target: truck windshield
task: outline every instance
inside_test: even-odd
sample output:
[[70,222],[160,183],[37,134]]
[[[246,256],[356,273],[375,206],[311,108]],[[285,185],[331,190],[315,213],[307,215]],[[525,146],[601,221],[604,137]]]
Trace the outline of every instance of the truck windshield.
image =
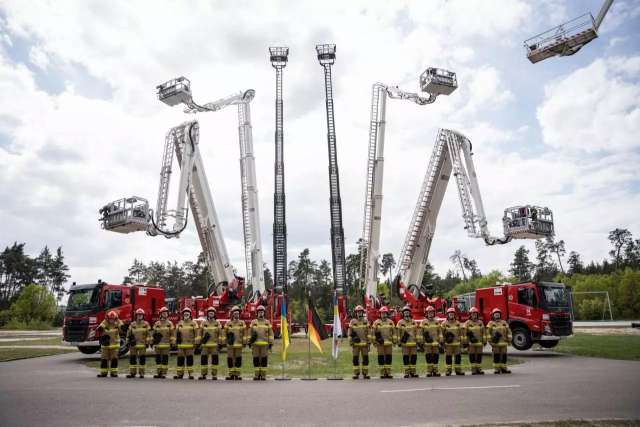
[[89,310],[98,306],[99,302],[99,290],[98,286],[93,288],[90,288],[70,291],[70,294],[66,310],[69,311],[84,311]]
[[540,291],[542,299],[542,308],[551,311],[570,311],[570,290],[560,283],[548,283],[544,282],[539,284]]

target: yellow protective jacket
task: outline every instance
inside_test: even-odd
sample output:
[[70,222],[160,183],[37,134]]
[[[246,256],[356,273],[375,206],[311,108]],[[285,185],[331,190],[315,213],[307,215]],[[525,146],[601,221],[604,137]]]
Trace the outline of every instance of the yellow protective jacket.
[[[443,341],[445,345],[451,345],[458,346],[462,343],[464,334],[463,328],[460,322],[456,320],[451,321],[447,319],[441,325],[442,331]],[[447,342],[447,334],[453,334],[453,342]]]
[[112,323],[106,319],[98,326],[98,330],[102,332],[102,336],[103,335],[109,336],[110,341],[108,345],[101,347],[108,349],[118,349],[120,346],[120,334],[123,328],[123,322],[118,319]]
[[479,347],[483,347],[486,343],[486,337],[485,326],[481,320],[475,321],[470,319],[465,322],[463,326],[464,330],[464,342],[470,346]]
[[[228,347],[237,348],[242,348],[248,341],[246,330],[246,325],[243,320],[230,320],[225,324],[224,329],[226,343]],[[229,334],[233,336],[233,342],[232,344],[229,338]]]
[[134,345],[136,349],[145,349],[147,345],[151,344],[151,327],[149,323],[143,320],[142,322],[136,321],[131,323],[128,329],[126,338],[128,342],[132,339],[136,342]]
[[394,322],[388,318],[384,320],[378,319],[373,323],[372,328],[373,341],[378,345],[381,345],[378,341],[376,335],[380,335],[382,337],[383,343],[382,345],[392,345],[397,342],[396,338],[395,327]]
[[419,333],[425,346],[431,346],[436,347],[443,342],[443,338],[441,325],[439,320],[434,318],[430,320],[426,318],[420,325]]
[[159,343],[155,345],[155,349],[167,349],[173,344],[175,344],[175,337],[174,333],[175,327],[171,321],[167,319],[167,320],[157,320],[153,326],[152,338],[154,333],[158,333],[161,335],[161,339]]
[[[486,330],[486,339],[492,346],[505,347],[511,342],[512,337],[510,328],[507,322],[501,319],[497,321],[493,320],[487,323]],[[499,334],[499,340],[495,343],[493,339],[494,335],[497,337]]]
[[[370,336],[369,323],[365,318],[361,319],[354,318],[350,321],[348,329],[349,344],[352,346],[359,347],[368,346],[370,343]],[[354,342],[354,337],[355,335],[357,338]]]
[[[207,348],[216,347],[220,344],[224,343],[222,331],[222,326],[220,322],[215,319],[211,320],[207,319],[202,324],[200,330],[200,342],[202,342],[202,346]],[[206,343],[204,341],[205,334],[210,335]]]
[[249,332],[249,340],[255,333],[256,339],[252,345],[255,346],[260,346],[273,345],[274,339],[273,329],[271,323],[266,319],[255,319],[250,323]]
[[178,348],[192,348],[200,342],[199,329],[197,323],[192,319],[187,321],[183,320],[179,321],[176,327],[175,331],[176,339],[179,333],[181,337],[181,342],[176,344]]
[[[418,332],[418,326],[417,322],[412,319],[407,320],[401,319],[397,324],[396,329],[398,340],[402,346],[407,347],[414,347],[421,341]],[[406,340],[402,338],[406,335]]]

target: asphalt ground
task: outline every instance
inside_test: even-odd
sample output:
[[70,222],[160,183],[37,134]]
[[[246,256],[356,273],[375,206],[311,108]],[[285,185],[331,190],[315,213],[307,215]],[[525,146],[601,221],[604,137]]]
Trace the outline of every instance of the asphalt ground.
[[567,356],[545,351],[517,353],[526,362],[512,367],[513,374],[476,376],[382,380],[304,381],[300,380],[255,382],[247,379],[240,382],[157,379],[96,378],[96,370],[87,367],[84,362],[92,357],[77,353],[0,363],[0,426],[106,426],[276,425],[280,426],[323,425],[367,426],[388,425],[453,425],[473,423],[615,418],[640,419],[640,362],[611,360]]

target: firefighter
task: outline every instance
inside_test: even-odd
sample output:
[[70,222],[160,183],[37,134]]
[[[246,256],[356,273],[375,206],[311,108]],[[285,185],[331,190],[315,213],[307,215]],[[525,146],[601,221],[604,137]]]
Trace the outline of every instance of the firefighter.
[[464,332],[465,340],[468,344],[468,353],[471,370],[471,375],[483,375],[484,371],[481,369],[483,348],[486,343],[486,337],[484,324],[479,317],[480,312],[478,308],[472,307],[470,310],[470,318],[464,324]]
[[456,375],[464,375],[461,366],[461,347],[463,336],[463,330],[462,326],[456,317],[456,313],[455,308],[451,307],[446,310],[446,320],[441,324],[445,350],[446,375],[449,376],[452,374],[452,363]]
[[243,346],[247,343],[246,334],[246,325],[240,318],[240,308],[237,306],[233,306],[231,311],[232,319],[226,323],[224,328],[227,347],[227,360],[229,372],[225,380],[242,380],[241,374],[242,358],[242,352]]
[[494,308],[491,312],[491,316],[492,320],[487,323],[486,330],[486,338],[492,346],[494,373],[497,374],[505,373],[508,374],[512,372],[507,368],[507,347],[512,338],[510,328],[507,322],[501,319],[501,310],[498,308]]
[[[349,343],[352,348],[353,379],[358,379],[361,372],[364,379],[371,379],[368,373],[370,341],[370,335],[369,324],[364,315],[365,311],[363,307],[359,305],[355,307],[356,317],[350,321],[348,331]],[[360,366],[360,355],[362,363]]]
[[425,358],[427,366],[427,377],[439,377],[440,373],[438,372],[439,356],[439,349],[442,342],[442,330],[439,320],[435,318],[436,311],[433,306],[428,306],[425,310],[426,319],[420,324],[420,335],[421,335],[425,353]]
[[98,326],[97,331],[102,333],[100,338],[101,352],[101,358],[100,373],[96,376],[104,378],[109,373],[111,377],[118,377],[118,354],[120,346],[120,335],[123,331],[124,323],[118,319],[118,314],[112,310],[107,313],[106,319]]
[[268,353],[272,346],[274,341],[274,337],[272,325],[265,317],[265,306],[259,305],[256,310],[257,318],[252,321],[249,328],[250,332],[249,344],[252,350],[254,372],[254,376],[253,380],[266,380],[268,361]]
[[402,347],[404,371],[404,378],[414,378],[419,376],[416,373],[418,334],[418,325],[412,318],[411,308],[408,305],[402,308],[402,314],[403,318],[398,322],[396,328],[398,339],[398,345]]
[[129,374],[125,377],[130,378],[135,378],[137,372],[140,378],[144,378],[146,362],[146,349],[151,343],[151,333],[150,335],[151,326],[144,319],[145,313],[142,308],[138,308],[135,312],[135,321],[130,324],[127,333],[127,340],[129,344],[129,349],[130,353],[129,360]]
[[[197,379],[206,380],[209,370],[211,371],[212,380],[217,380],[217,372],[219,364],[219,349],[222,339],[222,325],[216,318],[216,311],[214,307],[208,307],[206,311],[206,320],[202,323],[200,331],[201,337],[200,343],[202,347],[201,358],[201,376]],[[211,359],[211,364],[208,363]]]
[[159,311],[159,319],[153,326],[152,339],[155,351],[156,373],[153,378],[165,378],[168,370],[169,354],[171,345],[175,345],[174,326],[172,322],[168,318],[169,311],[167,307],[162,307]]
[[396,342],[395,326],[393,321],[388,316],[389,312],[388,307],[384,306],[379,309],[380,318],[375,321],[372,326],[372,329],[377,349],[378,364],[380,368],[381,374],[380,378],[385,379],[394,377],[391,375],[392,355],[392,350],[393,346]]
[[182,318],[176,326],[175,333],[176,339],[175,341],[178,349],[177,356],[176,374],[173,379],[182,379],[184,375],[186,360],[186,370],[188,375],[188,379],[193,380],[194,349],[199,343],[199,336],[198,325],[192,318],[192,312],[190,308],[186,307],[182,309]]

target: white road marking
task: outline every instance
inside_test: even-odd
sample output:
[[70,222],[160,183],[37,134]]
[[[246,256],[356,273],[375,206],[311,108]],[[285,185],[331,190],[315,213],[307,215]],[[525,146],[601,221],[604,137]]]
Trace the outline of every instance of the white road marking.
[[464,390],[487,389],[514,388],[519,388],[521,385],[497,385],[495,386],[471,386],[449,387],[441,387],[421,388],[407,389],[385,390],[380,390],[380,392],[385,393],[398,393],[405,392],[428,391],[456,390]]

